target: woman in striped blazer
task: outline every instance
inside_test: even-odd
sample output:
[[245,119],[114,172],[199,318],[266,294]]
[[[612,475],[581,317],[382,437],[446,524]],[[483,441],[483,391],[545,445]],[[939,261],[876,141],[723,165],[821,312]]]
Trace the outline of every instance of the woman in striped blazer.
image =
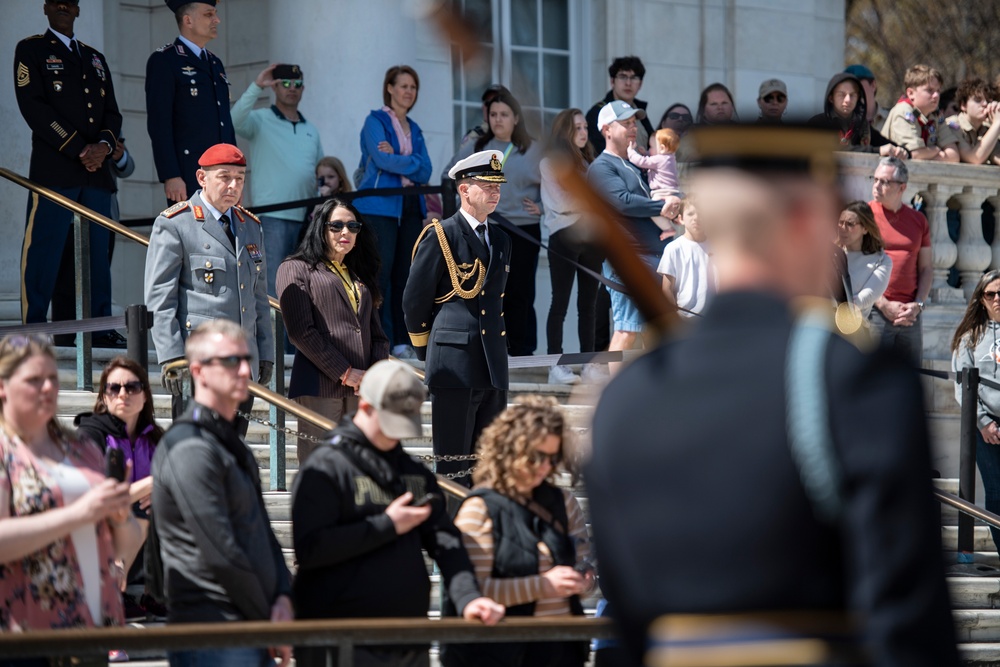
[[[362,221],[355,207],[338,199],[331,199],[323,204],[309,225],[299,249],[278,267],[277,290],[287,335],[296,347],[289,388],[289,398],[335,421],[358,409],[357,391],[366,368],[389,355],[389,343],[380,323],[379,311],[382,301],[377,279],[380,263],[374,232]],[[299,437],[297,447],[299,467],[319,443]],[[298,427],[304,435],[321,438],[324,431],[304,421]]]

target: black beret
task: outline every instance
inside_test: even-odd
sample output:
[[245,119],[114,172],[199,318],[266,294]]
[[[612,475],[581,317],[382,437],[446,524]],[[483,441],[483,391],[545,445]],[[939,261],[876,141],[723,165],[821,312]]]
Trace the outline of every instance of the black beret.
[[214,7],[217,5],[217,0],[165,0],[166,3],[170,10],[176,13],[182,7],[193,2],[201,2],[199,3],[210,5]]

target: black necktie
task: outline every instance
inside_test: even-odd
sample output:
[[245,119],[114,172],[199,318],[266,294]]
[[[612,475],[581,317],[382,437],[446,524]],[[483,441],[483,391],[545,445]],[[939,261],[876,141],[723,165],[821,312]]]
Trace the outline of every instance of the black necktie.
[[236,249],[236,240],[232,230],[229,216],[227,214],[223,214],[220,219],[220,223],[234,250]]
[[487,226],[483,223],[480,223],[475,230],[480,240],[485,248],[489,251],[489,248],[486,237]]
[[207,51],[208,50],[202,49],[200,57],[203,61],[208,62]]
[[74,39],[70,41],[70,50],[77,56],[83,58],[79,49],[78,42]]

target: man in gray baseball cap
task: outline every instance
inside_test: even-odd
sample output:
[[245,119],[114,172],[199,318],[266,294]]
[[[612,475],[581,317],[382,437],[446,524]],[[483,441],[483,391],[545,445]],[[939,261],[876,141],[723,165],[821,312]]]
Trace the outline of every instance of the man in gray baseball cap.
[[[369,368],[361,381],[358,412],[338,425],[300,468],[292,492],[293,541],[299,570],[293,585],[297,618],[409,617],[427,618],[430,588],[421,549],[426,549],[441,571],[449,598],[455,600],[464,618],[494,626],[504,615],[505,607],[482,595],[460,535],[447,513],[444,495],[431,471],[404,451],[399,439],[418,437],[422,431],[420,414],[427,390],[410,366],[395,360],[382,360]],[[378,664],[427,665],[427,647],[355,647],[355,664]],[[304,667],[328,664],[322,648],[295,647],[297,664]]]

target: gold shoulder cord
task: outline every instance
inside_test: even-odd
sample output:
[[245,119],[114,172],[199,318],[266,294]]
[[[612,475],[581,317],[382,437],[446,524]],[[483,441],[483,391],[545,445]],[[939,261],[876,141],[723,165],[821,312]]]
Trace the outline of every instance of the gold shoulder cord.
[[[421,240],[430,227],[434,228],[453,287],[452,291],[442,296],[435,298],[435,303],[444,303],[456,295],[464,299],[472,299],[479,295],[485,281],[486,273],[486,268],[478,257],[469,271],[465,272],[459,270],[454,259],[443,227],[437,220],[433,220],[431,224],[422,231],[415,244],[411,257],[411,263]],[[473,278],[476,275],[474,288],[467,290],[462,288],[463,283]]]

